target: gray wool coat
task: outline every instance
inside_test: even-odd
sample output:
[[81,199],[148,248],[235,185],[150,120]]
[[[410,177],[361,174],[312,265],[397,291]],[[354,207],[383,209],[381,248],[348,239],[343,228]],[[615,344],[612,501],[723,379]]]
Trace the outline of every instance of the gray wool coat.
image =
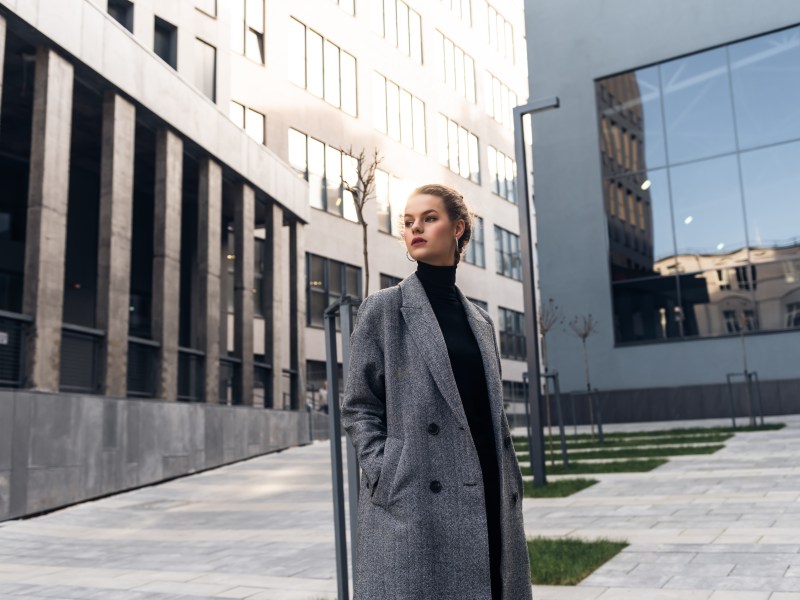
[[[376,291],[361,302],[351,340],[351,356],[341,408],[342,424],[354,446],[362,468],[358,515],[358,561],[354,569],[354,600],[491,600],[488,536],[481,468],[450,363],[445,341],[431,305],[415,272],[395,286]],[[531,600],[530,566],[523,524],[522,503],[523,482],[502,401],[501,369],[493,322],[488,313],[471,302],[456,288],[481,352],[487,380],[500,474],[501,496],[503,600]]]

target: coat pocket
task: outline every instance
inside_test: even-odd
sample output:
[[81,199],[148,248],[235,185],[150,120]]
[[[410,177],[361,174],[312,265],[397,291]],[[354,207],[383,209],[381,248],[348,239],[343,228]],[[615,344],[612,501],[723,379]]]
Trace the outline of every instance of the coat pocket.
[[403,446],[403,440],[389,436],[387,436],[384,443],[383,460],[377,483],[370,497],[371,501],[375,504],[387,508],[400,456]]

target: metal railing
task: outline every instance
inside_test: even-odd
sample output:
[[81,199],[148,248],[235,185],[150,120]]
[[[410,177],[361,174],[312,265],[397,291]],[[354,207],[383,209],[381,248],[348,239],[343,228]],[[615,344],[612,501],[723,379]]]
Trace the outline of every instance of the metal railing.
[[33,320],[32,316],[0,310],[0,387],[8,387],[21,388],[24,384],[24,376],[26,337],[28,329]]
[[129,397],[156,397],[156,368],[160,344],[153,340],[129,336],[128,343],[127,392]]
[[59,389],[65,391],[88,393],[98,393],[100,389],[100,362],[101,345],[106,333],[102,330],[66,323],[62,323],[62,330]]

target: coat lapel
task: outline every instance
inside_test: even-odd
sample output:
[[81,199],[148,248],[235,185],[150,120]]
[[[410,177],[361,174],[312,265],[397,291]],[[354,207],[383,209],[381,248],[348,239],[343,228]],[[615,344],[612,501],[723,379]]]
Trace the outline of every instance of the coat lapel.
[[[422,284],[414,272],[399,283],[402,293],[402,301],[401,312],[411,334],[440,391],[458,420],[466,430],[470,429],[450,363],[445,341],[434,312]],[[496,440],[500,433],[500,421],[502,406],[502,383],[499,378],[493,327],[464,295],[457,286],[457,293],[466,313],[471,328],[479,347],[482,356]]]

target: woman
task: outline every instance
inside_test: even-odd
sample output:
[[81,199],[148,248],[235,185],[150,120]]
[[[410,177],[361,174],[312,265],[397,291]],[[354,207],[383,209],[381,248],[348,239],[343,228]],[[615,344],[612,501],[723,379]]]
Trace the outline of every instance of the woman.
[[472,233],[472,216],[459,192],[445,185],[425,185],[414,190],[407,201],[403,225],[408,258],[417,261],[417,270],[395,286],[375,292],[362,301],[351,338],[351,356],[341,412],[342,423],[357,452],[362,469],[358,522],[358,561],[354,569],[355,600],[531,600],[530,568],[522,516],[522,479],[503,406],[501,368],[492,319],[488,313],[468,300],[455,284],[455,271]]

